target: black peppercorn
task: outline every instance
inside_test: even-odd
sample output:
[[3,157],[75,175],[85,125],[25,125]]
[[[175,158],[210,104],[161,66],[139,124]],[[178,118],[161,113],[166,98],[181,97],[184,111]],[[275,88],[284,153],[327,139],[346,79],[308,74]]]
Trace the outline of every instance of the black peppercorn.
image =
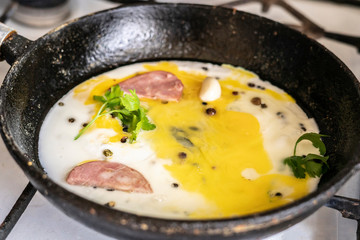
[[180,152],[178,155],[179,158],[181,159],[185,159],[187,156],[188,155],[184,152]]
[[301,129],[304,131],[306,131],[307,130],[304,125],[304,124],[301,123],[299,124]]
[[251,99],[251,103],[255,105],[261,105],[261,99],[258,97],[254,97]]
[[120,141],[122,142],[120,143],[126,143],[126,142],[128,138],[129,137],[125,136],[123,137],[122,137]]
[[284,119],[285,117],[285,115],[281,112],[277,112],[276,115],[280,118]]
[[174,188],[178,188],[179,186],[179,184],[177,183],[173,183],[170,185]]
[[213,108],[207,108],[206,110],[206,114],[210,116],[212,116],[216,114],[216,110]]
[[247,84],[247,85],[252,88],[255,87],[255,84],[250,82]]

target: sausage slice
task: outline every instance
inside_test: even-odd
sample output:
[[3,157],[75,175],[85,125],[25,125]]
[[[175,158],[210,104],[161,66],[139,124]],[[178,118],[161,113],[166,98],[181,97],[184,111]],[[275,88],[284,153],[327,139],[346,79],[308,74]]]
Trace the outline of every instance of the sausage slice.
[[111,162],[103,161],[91,161],[78,166],[72,169],[68,175],[66,180],[68,184],[75,185],[88,186],[104,188],[109,189],[113,189],[128,192],[149,193],[153,192],[151,187],[147,180],[143,176],[143,175],[134,169],[120,163]]
[[139,98],[159,99],[166,101],[179,101],[182,95],[183,89],[184,87],[182,83],[174,74],[164,71],[151,71],[131,78],[119,83],[120,88],[125,92],[129,93],[130,88],[132,91],[134,88]]

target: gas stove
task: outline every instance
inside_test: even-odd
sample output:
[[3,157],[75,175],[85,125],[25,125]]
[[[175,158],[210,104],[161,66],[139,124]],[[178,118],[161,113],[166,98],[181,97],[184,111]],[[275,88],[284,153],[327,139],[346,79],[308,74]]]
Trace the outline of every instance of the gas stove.
[[[23,214],[6,239],[12,240],[25,239],[30,240],[61,239],[113,239],[90,229],[68,217],[56,208],[37,192]],[[335,210],[323,207],[308,218],[289,229],[267,238],[265,240],[301,240],[305,239],[314,240],[349,240],[356,239],[357,221],[344,218]],[[333,1],[287,0],[285,1],[327,31],[356,36],[360,36],[360,0],[348,0],[354,5],[338,4],[341,0]],[[39,20],[33,24],[29,22],[33,17],[24,18],[22,14],[27,14],[30,10],[22,6],[23,12],[7,21],[7,25],[16,29],[18,33],[32,40],[36,39],[64,21],[82,16],[87,14],[120,5],[116,1],[84,0],[70,0],[57,2],[62,2],[62,14],[58,15],[56,24],[52,19],[46,24],[38,24]],[[0,222],[3,221],[28,183],[27,179],[21,170],[16,164],[1,141],[0,150]],[[321,38],[317,40],[340,58],[353,72],[358,79],[360,79],[360,50],[353,46],[325,38]],[[267,12],[263,12],[258,0],[253,2],[246,1],[246,4],[232,3],[231,7],[259,15],[293,26],[300,26],[301,22],[278,5],[272,6]],[[343,196],[360,199],[360,172],[346,183],[337,194]],[[165,2],[180,2],[219,5],[231,2],[226,0],[214,0],[210,1],[200,0],[184,0],[174,1],[169,0]],[[2,80],[10,67],[3,61],[0,65],[0,79]],[[11,1],[0,1],[0,13],[4,11]],[[19,6],[15,6],[12,11],[20,10]]]

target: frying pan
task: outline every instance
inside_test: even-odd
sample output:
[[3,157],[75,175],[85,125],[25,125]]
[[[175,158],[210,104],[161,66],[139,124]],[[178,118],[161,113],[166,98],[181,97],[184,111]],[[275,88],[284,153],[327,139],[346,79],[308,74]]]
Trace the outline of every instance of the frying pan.
[[[34,186],[51,202],[71,217],[102,233],[119,238],[134,239],[220,239],[259,238],[278,232],[300,221],[324,205],[345,182],[351,176],[360,169],[360,123],[360,90],[358,81],[345,65],[325,48],[301,34],[278,23],[246,13],[217,7],[181,4],[134,4],[104,11],[66,23],[33,42],[10,31],[3,31],[3,41],[0,51],[2,56],[11,66],[1,88],[0,107],[1,134],[10,153]],[[67,191],[51,180],[42,169],[38,159],[38,135],[43,119],[53,104],[70,89],[90,77],[123,65],[140,61],[161,60],[165,59],[192,60],[210,62],[217,64],[224,63],[240,66],[255,72],[263,79],[268,80],[291,94],[308,115],[315,118],[322,133],[332,136],[324,140],[328,150],[330,170],[322,177],[317,190],[305,197],[285,206],[272,210],[240,217],[217,220],[170,220],[140,216],[119,211],[91,202]]]

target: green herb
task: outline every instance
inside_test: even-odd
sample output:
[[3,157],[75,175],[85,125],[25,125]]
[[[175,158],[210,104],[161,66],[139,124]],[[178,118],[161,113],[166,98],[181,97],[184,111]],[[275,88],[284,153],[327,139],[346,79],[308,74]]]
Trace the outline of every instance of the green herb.
[[130,142],[131,143],[136,140],[137,136],[141,130],[152,130],[156,128],[156,126],[150,122],[146,115],[146,110],[140,106],[140,101],[135,92],[135,90],[129,90],[131,94],[126,94],[122,91],[118,85],[111,87],[110,91],[107,91],[104,96],[93,96],[93,99],[103,103],[99,110],[95,116],[79,133],[74,139],[77,140],[98,118],[107,114],[111,114],[113,117],[117,117],[122,123],[122,127],[127,127],[129,133],[131,133]]
[[[321,137],[328,137],[327,135],[323,135],[315,133],[305,133],[299,138],[295,144],[293,155],[289,157],[284,160],[284,164],[289,166],[293,172],[296,178],[305,178],[306,173],[311,177],[319,177],[326,172],[329,167],[327,163],[329,156],[324,156],[326,152],[326,148],[324,143],[322,142]],[[319,149],[320,155],[310,153],[305,156],[296,156],[296,149],[299,142],[304,140],[308,140],[312,142],[313,146]]]

